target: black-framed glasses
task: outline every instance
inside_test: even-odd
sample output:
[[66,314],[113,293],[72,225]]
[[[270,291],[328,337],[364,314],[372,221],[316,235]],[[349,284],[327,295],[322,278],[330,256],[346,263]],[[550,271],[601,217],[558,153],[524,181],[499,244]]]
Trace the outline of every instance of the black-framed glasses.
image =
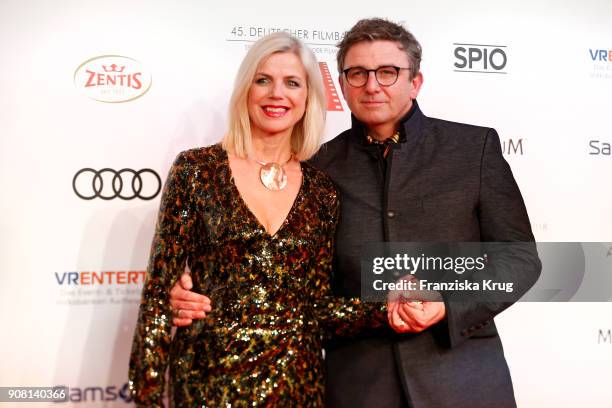
[[358,67],[353,67],[343,70],[345,78],[349,84],[354,87],[362,87],[366,85],[369,77],[370,72],[374,72],[377,81],[380,86],[390,86],[396,83],[400,70],[408,70],[408,68],[393,66],[382,66],[375,69],[365,69],[367,68],[356,66]]

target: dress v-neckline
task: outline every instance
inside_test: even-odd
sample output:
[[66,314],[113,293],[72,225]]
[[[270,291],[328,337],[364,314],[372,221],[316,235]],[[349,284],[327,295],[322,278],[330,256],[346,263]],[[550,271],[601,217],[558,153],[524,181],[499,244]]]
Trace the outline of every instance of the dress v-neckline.
[[305,182],[305,176],[303,163],[300,161],[301,181],[299,189],[285,218],[277,229],[273,234],[268,231],[264,225],[248,205],[246,201],[243,197],[235,182],[235,181],[229,160],[229,156],[226,150],[222,149],[224,153],[225,164],[227,167],[229,179],[229,183],[233,189],[238,201],[243,207],[250,217],[257,225],[258,229],[262,230],[265,235],[269,238],[275,238],[286,226],[289,222],[291,217],[294,212],[303,193]]

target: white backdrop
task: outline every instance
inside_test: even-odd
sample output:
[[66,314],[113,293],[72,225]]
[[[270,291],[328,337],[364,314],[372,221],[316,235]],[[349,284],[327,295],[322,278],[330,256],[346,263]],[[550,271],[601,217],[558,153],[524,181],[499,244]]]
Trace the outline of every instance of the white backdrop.
[[[610,114],[612,99],[612,3],[604,0],[487,2],[450,0],[415,3],[403,0],[338,2],[292,1],[276,4],[233,0],[214,7],[203,1],[61,1],[0,1],[0,307],[4,332],[0,342],[0,386],[71,386],[71,406],[126,406],[127,365],[142,282],[159,199],[80,199],[91,192],[91,173],[82,173],[72,186],[75,175],[80,169],[153,169],[163,180],[175,155],[183,149],[215,143],[224,131],[227,105],[235,72],[250,43],[271,29],[290,29],[312,47],[321,62],[326,62],[337,90],[334,43],[361,17],[381,16],[403,23],[417,36],[424,49],[422,70],[426,79],[418,102],[428,116],[495,127],[504,142],[506,156],[521,187],[538,241],[612,241],[612,194],[609,187],[612,170]],[[520,407],[612,407],[609,368],[612,364],[612,307],[611,303],[517,304],[497,318]],[[327,140],[349,126],[349,114],[344,100],[328,114]],[[92,86],[107,80],[104,67],[114,75],[130,76],[130,86]],[[155,194],[157,180],[150,173],[142,173],[142,195]],[[105,172],[101,194],[112,195],[112,174]],[[485,50],[492,60],[466,62],[470,47],[474,58]],[[122,195],[132,192],[130,172],[124,172]]]

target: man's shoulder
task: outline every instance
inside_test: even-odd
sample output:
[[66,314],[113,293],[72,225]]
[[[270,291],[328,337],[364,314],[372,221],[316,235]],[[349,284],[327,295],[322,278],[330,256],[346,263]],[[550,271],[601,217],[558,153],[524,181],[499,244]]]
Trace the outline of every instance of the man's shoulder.
[[352,128],[349,128],[339,134],[332,139],[328,141],[322,145],[320,151],[325,152],[329,150],[337,150],[345,148],[347,142],[348,142],[352,132]]
[[493,128],[471,124],[461,122],[457,122],[444,119],[426,117],[425,122],[424,130],[441,134],[449,134],[454,136],[469,137],[486,137],[490,132],[495,132]]
[[316,168],[325,170],[330,163],[336,160],[341,152],[346,151],[348,141],[351,134],[351,129],[347,129],[332,139],[322,145],[319,150],[308,162]]
[[463,135],[485,135],[493,129],[485,126],[474,125],[469,123],[460,122],[456,122],[449,120],[444,119],[434,118],[427,117],[425,121],[425,129],[435,129],[443,132],[448,131],[452,132],[456,132]]

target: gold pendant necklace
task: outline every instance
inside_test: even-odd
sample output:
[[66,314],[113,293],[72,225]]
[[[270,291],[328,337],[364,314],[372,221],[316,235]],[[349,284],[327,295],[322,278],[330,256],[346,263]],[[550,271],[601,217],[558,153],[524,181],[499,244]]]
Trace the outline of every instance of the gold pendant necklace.
[[275,191],[282,190],[287,184],[287,176],[285,171],[284,166],[292,160],[293,156],[292,154],[285,163],[281,164],[274,162],[268,162],[268,163],[256,160],[257,163],[261,165],[260,172],[260,179],[262,183],[267,189]]

